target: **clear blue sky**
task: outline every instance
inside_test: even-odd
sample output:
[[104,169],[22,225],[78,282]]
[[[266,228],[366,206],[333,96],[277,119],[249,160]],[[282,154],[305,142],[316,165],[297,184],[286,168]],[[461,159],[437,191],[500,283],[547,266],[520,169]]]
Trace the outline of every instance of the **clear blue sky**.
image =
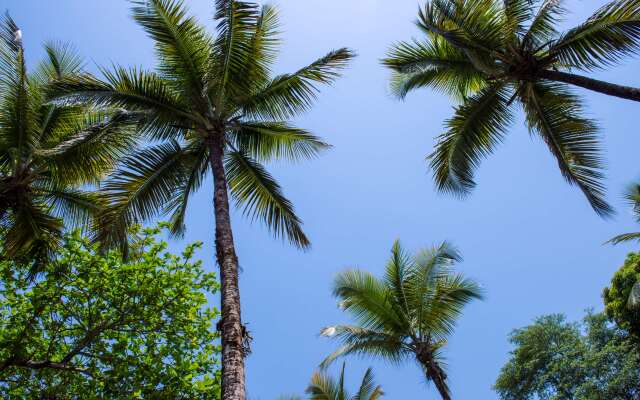
[[[249,399],[274,399],[282,393],[302,393],[314,368],[335,345],[316,335],[322,326],[347,321],[329,294],[333,274],[348,266],[358,266],[380,274],[394,238],[400,238],[410,250],[447,239],[459,246],[466,260],[458,268],[482,283],[487,291],[487,300],[468,307],[448,347],[449,375],[455,399],[496,399],[491,386],[509,353],[508,332],[545,313],[565,313],[572,319],[580,318],[586,308],[601,309],[601,291],[633,245],[610,247],[601,244],[612,235],[636,229],[620,195],[625,185],[640,176],[637,151],[639,147],[638,104],[585,92],[589,114],[602,123],[608,167],[609,198],[619,211],[615,220],[605,221],[596,216],[578,190],[564,183],[553,159],[539,139],[530,137],[520,117],[515,123],[505,144],[478,170],[478,188],[468,200],[461,201],[436,193],[424,161],[453,106],[449,98],[427,90],[412,95],[403,103],[390,97],[387,87],[387,73],[378,62],[392,42],[419,34],[412,24],[420,3],[416,0],[280,0],[285,42],[277,72],[293,71],[331,49],[349,45],[360,55],[336,86],[322,91],[317,107],[296,122],[322,136],[335,147],[315,161],[296,165],[271,165],[303,219],[314,248],[303,254],[272,238],[259,224],[252,225],[236,213],[233,218],[242,271],[241,284],[244,318],[255,339],[247,365]],[[30,62],[42,56],[41,44],[48,39],[70,40],[89,61],[88,68],[112,63],[154,67],[151,43],[129,17],[126,0],[5,0],[3,4],[22,28]],[[351,387],[370,364],[390,399],[438,399],[433,387],[427,385],[414,364],[398,369],[372,360],[348,360]],[[190,209],[186,241],[201,240],[208,244],[200,255],[213,270],[211,188],[208,184],[195,198]],[[595,76],[639,87],[638,62],[632,60],[613,71]],[[212,29],[213,0],[186,0],[192,12]],[[576,23],[604,2],[572,0],[569,5],[575,12],[566,23]],[[176,250],[182,243],[171,242]]]

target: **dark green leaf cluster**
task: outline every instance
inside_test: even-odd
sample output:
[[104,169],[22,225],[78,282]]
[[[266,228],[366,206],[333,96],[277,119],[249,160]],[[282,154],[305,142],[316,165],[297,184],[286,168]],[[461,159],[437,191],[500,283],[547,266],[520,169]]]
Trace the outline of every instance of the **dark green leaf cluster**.
[[202,245],[198,243],[187,246],[180,256],[167,252],[166,243],[156,240],[160,228],[135,229],[130,233],[134,238],[128,262],[123,262],[120,254],[114,251],[104,254],[76,231],[66,235],[54,261],[47,264],[42,272],[32,279],[24,266],[11,261],[0,262],[1,285],[0,292],[0,396],[4,398],[109,399],[219,399],[219,348],[214,326],[218,311],[207,307],[206,293],[215,293],[219,287],[212,273],[205,273],[200,261],[193,261],[194,252]]
[[621,400],[635,400],[640,394],[640,352],[636,344],[631,340],[626,332],[611,324],[603,314],[589,314],[581,324],[566,322],[563,315],[551,315],[538,318],[533,325],[513,331],[510,340],[515,347],[507,364],[503,367],[494,387],[502,400],[598,400],[602,399]]
[[640,342],[640,309],[637,305],[638,299],[638,288],[640,285],[640,254],[636,253],[630,253],[627,257],[623,265],[614,275],[611,281],[610,286],[604,289],[603,294],[606,315],[617,323],[621,328],[626,330]]

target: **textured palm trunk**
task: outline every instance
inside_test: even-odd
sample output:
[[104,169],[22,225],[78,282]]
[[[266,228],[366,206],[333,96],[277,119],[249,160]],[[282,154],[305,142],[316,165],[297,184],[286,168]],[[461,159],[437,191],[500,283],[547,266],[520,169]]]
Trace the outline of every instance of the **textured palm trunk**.
[[209,156],[214,178],[215,241],[216,247],[216,257],[220,269],[222,328],[222,400],[245,400],[245,374],[244,367],[243,334],[238,277],[238,261],[235,250],[231,226],[227,185],[223,162],[223,143],[220,135],[211,135],[209,141]]
[[566,83],[577,86],[608,95],[635,101],[640,101],[640,89],[632,87],[614,84],[603,81],[582,76],[558,71],[546,70],[538,72],[538,76],[542,78],[554,81]]
[[449,389],[446,383],[446,375],[440,366],[432,357],[427,351],[417,355],[418,362],[423,366],[427,379],[433,381],[435,386],[443,400],[451,400]]

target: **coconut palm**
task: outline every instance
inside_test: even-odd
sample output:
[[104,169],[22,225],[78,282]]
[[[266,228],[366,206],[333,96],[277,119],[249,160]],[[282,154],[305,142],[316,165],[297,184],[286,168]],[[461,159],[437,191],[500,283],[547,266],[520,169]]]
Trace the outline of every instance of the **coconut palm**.
[[367,369],[356,394],[350,395],[345,388],[344,376],[345,370],[345,364],[343,363],[338,381],[325,373],[318,371],[313,374],[311,381],[306,390],[310,400],[375,400],[380,398],[384,395],[380,386],[375,384],[373,374],[371,368]]
[[446,132],[439,136],[435,149],[429,157],[437,189],[460,195],[468,194],[475,185],[473,174],[481,160],[492,153],[505,136],[513,119],[513,109],[518,102],[523,108],[529,130],[542,138],[557,161],[563,177],[580,188],[595,211],[602,216],[610,215],[612,209],[605,199],[599,137],[597,125],[583,115],[582,100],[573,92],[571,85],[621,98],[640,101],[640,89],[609,83],[575,73],[581,71],[588,74],[617,64],[625,58],[636,54],[640,48],[640,0],[616,0],[602,7],[583,23],[564,32],[558,32],[559,22],[566,13],[562,0],[429,0],[419,14],[418,27],[426,34],[424,39],[396,44],[382,62],[393,70],[392,89],[402,99],[412,90],[423,87],[431,87],[454,96],[461,101],[452,118],[445,122]]
[[123,161],[121,170],[104,185],[113,207],[102,218],[102,231],[98,238],[104,243],[114,244],[122,241],[126,226],[149,219],[159,214],[171,215],[172,232],[178,236],[184,232],[184,219],[189,200],[211,171],[213,178],[216,257],[220,268],[222,312],[222,399],[241,400],[245,398],[244,363],[247,335],[242,324],[238,283],[238,264],[231,227],[228,190],[240,208],[252,219],[260,219],[278,236],[287,238],[296,246],[306,248],[309,244],[290,201],[285,198],[279,185],[261,163],[280,158],[295,160],[313,157],[328,146],[317,137],[288,123],[290,118],[310,108],[317,92],[317,85],[331,83],[353,55],[346,48],[334,51],[293,73],[271,77],[271,69],[280,43],[276,8],[242,1],[216,0],[217,33],[212,36],[188,14],[181,1],[169,0],[133,1],[132,16],[154,42],[158,66],[156,72],[134,69],[117,68],[104,72],[105,81],[88,76],[61,81],[51,94],[65,100],[126,109],[141,116],[142,132],[157,145],[141,149]]
[[352,354],[379,357],[396,364],[413,359],[421,366],[428,381],[432,381],[443,399],[451,399],[444,368],[443,351],[447,338],[451,335],[464,306],[474,299],[482,299],[481,290],[476,283],[451,271],[452,264],[461,259],[459,253],[446,242],[436,247],[422,250],[412,257],[403,250],[398,240],[393,245],[391,258],[387,263],[384,277],[380,279],[365,271],[354,269],[340,273],[335,279],[333,293],[339,300],[339,306],[351,314],[358,325],[339,325],[322,328],[321,334],[338,340],[342,345],[322,362],[321,366],[326,367],[339,357]]
[[98,196],[82,189],[98,182],[133,143],[134,139],[129,116],[124,112],[112,113],[95,112],[78,106],[62,106],[50,104],[45,99],[45,90],[55,80],[73,76],[81,71],[82,61],[69,45],[48,43],[45,47],[47,58],[31,74],[27,71],[21,31],[8,14],[0,25],[0,229],[3,239],[2,251],[4,257],[24,257],[37,262],[49,257],[57,244],[65,224],[73,226],[86,226],[99,208]]

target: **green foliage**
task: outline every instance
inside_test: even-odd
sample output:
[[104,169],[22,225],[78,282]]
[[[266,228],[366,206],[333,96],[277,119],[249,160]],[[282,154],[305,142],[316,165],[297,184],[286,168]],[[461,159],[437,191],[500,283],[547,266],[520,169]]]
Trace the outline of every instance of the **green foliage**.
[[216,33],[212,36],[189,15],[183,2],[178,0],[133,1],[132,15],[156,45],[157,72],[119,68],[104,72],[104,82],[88,75],[60,79],[48,93],[65,102],[123,108],[138,116],[142,132],[153,141],[162,141],[125,159],[121,168],[105,183],[106,195],[112,207],[101,219],[99,239],[107,245],[122,244],[127,225],[145,221],[158,214],[171,215],[172,234],[183,235],[186,208],[190,198],[211,171],[212,147],[221,146],[224,154],[229,189],[237,204],[250,217],[264,222],[276,236],[286,238],[299,247],[309,247],[309,242],[303,231],[301,222],[275,180],[260,163],[277,159],[299,160],[313,157],[329,145],[307,131],[292,126],[287,120],[309,109],[316,97],[319,85],[332,83],[354,54],[346,48],[333,51],[293,73],[272,77],[271,69],[276,59],[276,51],[280,45],[278,13],[272,5],[260,6],[251,2],[223,0],[216,1]]
[[41,262],[54,253],[65,223],[68,227],[86,226],[101,207],[101,200],[96,194],[85,191],[87,185],[95,184],[114,167],[117,161],[135,141],[132,129],[134,119],[126,112],[108,110],[100,112],[81,106],[49,103],[45,93],[54,81],[71,78],[82,72],[82,62],[71,47],[65,44],[53,43],[45,45],[47,58],[39,64],[33,73],[28,73],[19,28],[7,14],[0,27],[0,230],[6,233],[3,248],[4,256],[15,257],[21,256]]
[[549,72],[582,70],[586,71],[615,65],[626,57],[636,55],[640,49],[640,0],[615,0],[605,5],[582,24],[561,34],[556,28],[567,11],[563,6],[563,0],[430,0],[420,11],[417,25],[425,34],[424,39],[396,43],[382,62],[392,70],[392,91],[402,99],[412,90],[427,87],[450,94],[462,103],[455,108],[454,116],[445,122],[446,130],[439,138],[434,151],[429,157],[437,189],[461,195],[467,195],[475,186],[474,173],[483,159],[491,154],[502,141],[511,124],[514,105],[519,103],[524,111],[529,130],[543,140],[557,161],[563,177],[571,184],[579,186],[596,213],[605,216],[611,214],[612,209],[605,199],[598,125],[584,116],[584,107],[566,83],[554,82]]
[[610,324],[604,314],[588,314],[582,324],[566,322],[563,315],[551,315],[538,318],[532,325],[516,330],[511,334],[510,341],[515,347],[507,364],[503,367],[494,387],[502,400],[598,400],[602,399],[621,400],[632,400],[637,398],[640,393],[640,353],[636,344],[630,340],[626,332]]
[[637,287],[640,280],[640,253],[630,253],[627,257],[622,267],[613,276],[610,286],[604,289],[603,294],[606,315],[617,323],[621,328],[626,330],[640,341],[640,309],[633,303],[637,297]]
[[350,396],[345,387],[344,375],[345,369],[345,364],[343,363],[338,381],[325,373],[319,372],[314,373],[306,392],[309,396],[309,400],[375,400],[383,397],[383,393],[381,387],[375,384],[373,374],[371,368],[367,369],[356,394]]
[[167,244],[156,239],[161,229],[135,229],[131,232],[134,238],[129,261],[123,262],[120,254],[114,251],[104,254],[76,231],[66,235],[55,260],[47,264],[39,275],[32,280],[23,266],[10,261],[0,262],[1,283],[0,288],[0,392],[3,398],[108,399],[219,399],[219,348],[213,324],[219,313],[207,307],[206,293],[216,293],[218,286],[213,273],[205,273],[200,261],[193,261],[194,252],[202,245],[197,243],[187,246],[179,257],[166,251]]
[[451,271],[452,264],[461,259],[459,253],[446,242],[436,247],[421,250],[414,257],[407,254],[396,240],[391,252],[391,257],[386,266],[385,275],[380,279],[365,271],[354,269],[339,273],[335,279],[333,293],[339,300],[339,306],[353,316],[358,325],[340,325],[323,328],[322,334],[338,340],[343,345],[323,361],[322,366],[327,366],[337,358],[348,355],[365,355],[383,358],[393,363],[399,363],[414,357],[423,368],[427,379],[443,385],[440,389],[445,390],[445,375],[442,369],[443,359],[442,351],[447,339],[452,333],[465,305],[471,301],[482,297],[480,288],[475,282]]
[[[640,184],[635,183],[629,186],[626,190],[624,195],[625,199],[631,208],[634,218],[636,222],[640,223]],[[640,232],[632,232],[618,235],[611,239],[607,242],[615,245],[620,243],[632,241],[640,241]]]

